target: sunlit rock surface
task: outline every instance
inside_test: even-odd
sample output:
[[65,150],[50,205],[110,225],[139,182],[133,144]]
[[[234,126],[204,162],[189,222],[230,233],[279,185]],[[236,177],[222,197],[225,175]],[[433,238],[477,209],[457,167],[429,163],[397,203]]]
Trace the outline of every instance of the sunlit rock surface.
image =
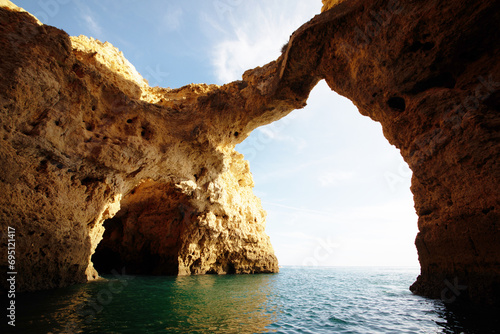
[[[277,260],[265,230],[265,212],[252,192],[253,182],[247,162],[234,149],[234,145],[245,137],[251,113],[245,118],[237,114],[257,106],[250,99],[256,90],[240,82],[223,87],[212,85],[191,85],[175,90],[150,87],[118,50],[109,43],[102,43],[83,36],[69,38],[66,33],[53,27],[40,25],[27,13],[12,12],[2,8],[0,33],[1,73],[1,137],[0,162],[2,189],[0,218],[3,232],[9,225],[16,229],[18,290],[33,290],[62,286],[98,277],[90,259],[103,236],[105,221],[117,215],[106,224],[110,227],[96,260],[109,270],[122,263],[128,273],[179,274],[278,272]],[[6,273],[6,259],[2,258],[2,272]],[[117,255],[118,259],[111,267],[107,266]]]
[[234,149],[253,129],[281,118],[293,110],[304,106],[309,93],[318,81],[324,78],[332,89],[354,101],[361,113],[382,124],[385,137],[400,150],[413,172],[412,187],[420,227],[416,242],[422,272],[411,289],[416,293],[451,301],[459,298],[492,304],[500,302],[499,151],[499,36],[500,6],[499,1],[401,1],[349,0],[324,2],[324,11],[296,31],[278,60],[244,73],[242,80],[224,85],[191,85],[174,90],[150,87],[114,47],[85,37],[69,38],[62,30],[40,25],[27,14],[2,9],[0,26],[2,135],[0,153],[2,190],[0,223],[17,227],[19,248],[25,256],[19,259],[21,289],[38,289],[80,282],[96,275],[89,258],[105,233],[95,259],[104,270],[122,264],[137,272],[190,274],[277,271],[277,262],[264,230],[265,214],[252,192],[253,181],[246,162]]

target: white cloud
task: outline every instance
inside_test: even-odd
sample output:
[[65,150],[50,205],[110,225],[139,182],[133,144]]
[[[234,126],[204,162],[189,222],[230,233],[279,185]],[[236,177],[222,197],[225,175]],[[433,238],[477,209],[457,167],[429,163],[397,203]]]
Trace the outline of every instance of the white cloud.
[[278,135],[277,132],[272,130],[271,128],[267,127],[261,127],[256,130],[259,131],[263,134],[267,136],[267,137],[271,139],[275,139],[277,136]]
[[291,232],[286,232],[280,233],[280,235],[287,238],[288,239],[300,239],[300,241],[308,240],[317,241],[317,237],[316,237],[313,235],[307,234],[303,232],[295,231],[289,231]]
[[355,174],[354,172],[344,171],[328,171],[330,172],[325,172],[320,175],[318,179],[321,186],[324,187],[332,186],[336,186],[345,181],[348,181],[354,178]]
[[275,122],[267,126],[259,127],[256,132],[261,132],[258,138],[267,137],[263,141],[269,141],[273,140],[279,142],[291,145],[298,151],[300,151],[307,147],[307,142],[301,137],[289,135],[283,133],[282,129],[276,129]]
[[183,12],[182,8],[178,7],[177,8],[169,7],[165,14],[161,25],[160,28],[165,30],[168,32],[172,32],[178,30],[181,26],[182,22]]
[[102,34],[103,31],[101,27],[96,21],[89,11],[88,13],[82,14],[82,17],[87,27],[92,34],[92,37],[99,38],[101,38]]
[[[80,1],[76,1],[75,4],[78,8],[78,9],[81,14],[82,25],[90,32],[91,37],[93,37],[102,40],[104,36],[103,35],[104,30],[103,29],[96,18],[96,16],[87,3]],[[101,8],[102,11],[106,11],[106,8]]]
[[355,222],[371,224],[393,224],[406,227],[410,230],[417,232],[417,216],[413,207],[412,197],[389,201],[388,200],[378,205],[371,205],[348,209],[350,211],[341,212],[334,218],[344,223],[353,223]]
[[[313,160],[302,162],[298,160],[296,164],[287,166],[287,168],[281,168],[281,165],[275,167],[274,169],[271,165],[268,170],[259,175],[259,179],[262,184],[264,184],[268,181],[274,181],[280,179],[292,179],[296,176],[300,174],[307,174],[311,169],[311,167],[322,164],[325,159],[321,159],[317,160]],[[306,171],[306,173],[303,172]]]
[[[224,22],[227,26],[225,30],[235,32],[216,44],[212,53],[212,63],[215,68],[217,78],[224,83],[240,79],[244,71],[267,63],[277,58],[281,51],[281,46],[287,42],[291,33],[308,20],[315,14],[319,13],[322,4],[318,1],[307,3],[303,1],[288,1],[285,6],[282,1],[253,1],[232,9],[230,13],[230,19]],[[221,24],[217,22],[211,27],[215,30],[221,30]]]
[[[312,215],[310,214],[321,215],[326,217],[330,217],[332,214],[332,212],[315,210],[302,207],[296,207],[267,201],[263,201],[263,203],[264,207],[271,206],[277,207],[281,208],[298,212],[304,215]],[[299,219],[297,216],[295,219]]]

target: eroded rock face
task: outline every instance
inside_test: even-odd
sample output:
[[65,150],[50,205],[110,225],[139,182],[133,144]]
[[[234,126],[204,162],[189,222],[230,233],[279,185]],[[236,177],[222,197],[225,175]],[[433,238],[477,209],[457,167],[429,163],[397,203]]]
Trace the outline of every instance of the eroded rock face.
[[277,271],[277,263],[264,230],[265,214],[251,190],[253,185],[247,162],[233,148],[258,126],[270,123],[303,106],[316,82],[324,78],[332,89],[354,101],[361,113],[381,123],[387,140],[398,148],[413,172],[412,187],[420,225],[416,241],[422,273],[412,287],[415,293],[451,301],[458,297],[491,304],[500,302],[499,153],[499,94],[500,80],[498,33],[500,18],[498,1],[452,1],[345,0],[325,2],[324,12],[295,31],[280,59],[244,73],[242,80],[219,87],[214,85],[191,85],[174,90],[148,87],[137,72],[112,46],[83,37],[69,39],[65,32],[40,24],[27,14],[2,9],[0,30],[2,134],[1,140],[2,226],[9,224],[17,228],[19,249],[27,256],[20,261],[20,286],[24,289],[39,289],[84,281],[95,274],[89,259],[104,232],[103,222],[110,217],[102,250],[130,262],[133,271],[146,269],[133,266],[149,256],[148,271],[172,270],[180,274]]
[[[314,72],[324,76],[332,89],[353,100],[361,112],[382,124],[385,137],[398,148],[413,172],[412,186],[419,227],[416,243],[422,273],[410,289],[414,292],[452,302],[458,298],[490,303],[500,303],[500,260],[499,169],[500,137],[499,90],[500,86],[499,45],[494,39],[500,32],[500,3],[493,1],[393,1],[345,1],[325,12],[322,18],[318,18],[301,35],[323,33],[322,37],[329,42],[315,48],[323,54]],[[315,46],[297,36],[299,41],[296,50],[310,50]],[[329,9],[334,1],[324,1],[324,10]]]
[[[99,245],[92,259],[97,270],[101,273],[106,273],[126,267],[129,274],[153,274],[170,275],[246,273],[272,272],[276,270],[276,259],[271,251],[263,256],[261,248],[272,249],[264,232],[265,212],[261,209],[260,202],[251,192],[252,181],[247,162],[237,152],[230,152],[227,169],[215,181],[207,185],[208,191],[199,189],[197,183],[190,181],[184,181],[178,184],[145,180],[125,196],[121,202],[121,209],[115,216],[104,223],[105,231],[103,240]],[[200,174],[194,176],[199,180],[205,178],[203,169]]]
[[[122,234],[110,227],[110,238],[102,245],[113,248],[131,272],[192,274],[274,272],[278,271],[277,260],[265,231],[265,212],[252,192],[253,182],[247,163],[233,148],[245,135],[244,125],[249,121],[231,112],[235,108],[245,108],[248,98],[241,95],[246,84],[236,83],[223,87],[212,85],[190,85],[176,90],[151,88],[114,47],[85,37],[69,38],[66,33],[53,27],[41,25],[29,14],[0,8],[1,104],[1,138],[0,161],[2,189],[0,218],[3,233],[8,225],[16,228],[17,252],[18,290],[34,290],[62,286],[98,277],[90,259],[104,232],[103,223],[117,214],[117,219],[108,222],[110,226],[120,221]],[[150,266],[142,267],[136,265],[148,257]],[[7,272],[6,261],[2,259],[2,272]]]

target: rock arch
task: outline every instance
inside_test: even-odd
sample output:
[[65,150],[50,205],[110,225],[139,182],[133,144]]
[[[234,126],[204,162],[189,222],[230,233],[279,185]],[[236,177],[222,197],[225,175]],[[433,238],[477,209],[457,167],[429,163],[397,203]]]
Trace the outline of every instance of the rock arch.
[[385,137],[400,150],[413,172],[412,186],[420,231],[416,239],[422,273],[412,288],[415,293],[439,298],[452,281],[468,287],[462,295],[478,302],[496,303],[500,300],[499,157],[499,46],[495,39],[498,34],[499,3],[494,1],[443,1],[351,0],[326,2],[327,8],[338,3],[295,31],[279,59],[245,73],[242,80],[224,85],[191,85],[174,90],[149,87],[126,59],[111,45],[83,37],[70,39],[63,31],[40,24],[27,13],[0,8],[1,76],[1,179],[4,196],[0,199],[2,231],[8,225],[16,227],[19,251],[27,256],[19,261],[19,286],[23,291],[54,287],[85,281],[95,275],[90,258],[103,233],[102,222],[116,213],[120,195],[125,197],[144,179],[179,188],[200,215],[193,228],[204,233],[220,232],[215,239],[233,254],[211,252],[195,266],[201,273],[213,270],[249,272],[277,271],[277,263],[264,230],[265,213],[251,190],[253,183],[247,165],[233,147],[258,126],[268,124],[305,105],[309,92],[320,79],[325,79],[331,89],[352,100],[361,113],[382,124]]

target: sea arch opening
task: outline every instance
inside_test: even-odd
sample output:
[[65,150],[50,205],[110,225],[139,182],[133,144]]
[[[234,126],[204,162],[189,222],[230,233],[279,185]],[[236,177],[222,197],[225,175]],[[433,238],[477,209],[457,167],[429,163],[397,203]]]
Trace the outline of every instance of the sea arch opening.
[[307,107],[293,112],[286,117],[269,125],[257,129],[242,143],[236,147],[249,161],[256,185],[254,190],[268,213],[266,231],[270,238],[281,265],[343,266],[407,266],[418,267],[418,259],[414,241],[418,231],[412,193],[410,191],[411,172],[398,150],[383,137],[381,124],[361,115],[351,101],[332,91],[322,80],[310,94]]

